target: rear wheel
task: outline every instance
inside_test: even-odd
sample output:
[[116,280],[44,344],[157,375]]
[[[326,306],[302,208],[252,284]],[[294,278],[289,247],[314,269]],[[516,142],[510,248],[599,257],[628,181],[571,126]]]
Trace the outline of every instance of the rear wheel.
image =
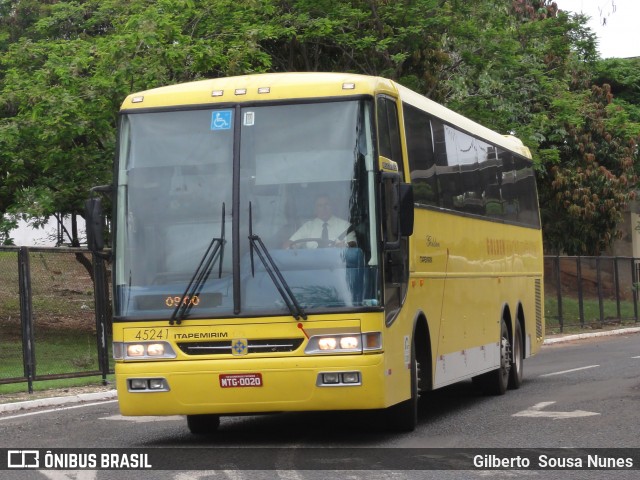
[[187,415],[187,424],[189,429],[192,434],[201,435],[205,435],[215,433],[220,425],[220,416],[212,414],[203,414],[201,415]]
[[508,387],[512,389],[518,389],[521,385],[523,377],[523,363],[524,357],[522,337],[522,330],[519,321],[516,321],[512,345],[512,358],[509,379]]

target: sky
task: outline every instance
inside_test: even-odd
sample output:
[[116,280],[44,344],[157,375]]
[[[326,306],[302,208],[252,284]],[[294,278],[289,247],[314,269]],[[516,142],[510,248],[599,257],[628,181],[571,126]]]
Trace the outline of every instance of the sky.
[[555,0],[559,9],[577,13],[581,12],[591,17],[590,23],[588,25],[597,35],[599,39],[599,51],[602,58],[618,57],[616,58],[640,57],[640,0]]
[[[52,217],[45,227],[36,229],[31,227],[24,221],[19,221],[18,228],[10,232],[9,236],[13,239],[16,246],[55,246],[57,233],[57,222]],[[85,229],[84,219],[78,217],[78,225],[79,235],[83,238]],[[71,223],[70,218],[65,218],[64,225],[71,232]],[[69,239],[65,237],[64,242],[68,243]]]

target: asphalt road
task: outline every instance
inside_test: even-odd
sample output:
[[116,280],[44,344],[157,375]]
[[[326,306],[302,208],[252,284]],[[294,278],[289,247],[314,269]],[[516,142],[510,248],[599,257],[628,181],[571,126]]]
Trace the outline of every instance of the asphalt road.
[[[126,448],[138,453],[147,448],[177,447],[166,452],[181,470],[167,471],[127,472],[112,470],[29,470],[0,472],[3,478],[103,480],[115,478],[230,479],[252,479],[272,478],[292,480],[338,478],[342,479],[415,478],[552,478],[565,479],[640,478],[640,453],[635,451],[634,469],[597,471],[575,470],[491,469],[418,471],[409,469],[359,470],[387,455],[411,455],[425,448],[466,448],[464,452],[483,453],[486,448],[506,448],[538,449],[639,448],[640,417],[638,412],[640,389],[640,333],[624,336],[604,337],[546,346],[538,356],[525,362],[525,380],[521,388],[500,397],[485,397],[468,381],[425,395],[421,399],[420,424],[412,434],[393,434],[378,431],[373,416],[342,413],[290,413],[273,415],[223,418],[219,432],[215,436],[201,437],[190,435],[184,417],[120,417],[116,402],[101,402],[19,412],[9,412],[0,416],[0,448],[10,449],[93,448]],[[296,449],[307,448],[322,453],[327,446],[340,453],[328,459],[324,470],[306,470],[296,459]],[[195,470],[199,460],[229,447],[242,447],[248,450],[231,449],[228,461],[205,462],[207,470]],[[259,465],[275,462],[276,468],[268,470],[238,470],[243,461],[257,461]],[[344,459],[352,455],[356,458],[352,463]]]

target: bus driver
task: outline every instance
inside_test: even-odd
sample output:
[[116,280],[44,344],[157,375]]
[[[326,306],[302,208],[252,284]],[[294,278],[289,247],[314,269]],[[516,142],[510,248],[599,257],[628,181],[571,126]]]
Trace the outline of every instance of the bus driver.
[[352,247],[356,245],[356,238],[354,232],[349,230],[351,225],[346,221],[333,215],[331,199],[328,195],[324,194],[317,197],[314,207],[315,218],[304,223],[283,245],[284,248],[294,248],[298,247],[308,248],[339,247],[348,246]]

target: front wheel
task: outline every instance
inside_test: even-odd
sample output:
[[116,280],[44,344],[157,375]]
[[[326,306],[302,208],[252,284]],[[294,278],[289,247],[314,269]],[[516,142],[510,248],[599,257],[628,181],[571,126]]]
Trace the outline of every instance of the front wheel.
[[205,435],[215,433],[220,425],[220,416],[212,414],[204,414],[200,415],[187,415],[187,425],[191,433],[197,435]]
[[411,383],[411,397],[407,400],[391,407],[384,411],[386,418],[386,424],[389,430],[400,432],[410,432],[414,431],[418,423],[418,407],[419,395],[420,373],[420,365],[416,358],[415,347],[414,343],[411,350],[411,363],[410,367]]
[[473,378],[474,384],[479,385],[486,395],[502,395],[506,392],[510,377],[511,367],[511,343],[509,339],[509,335],[506,322],[502,320],[501,325],[500,348],[500,367],[497,369]]

